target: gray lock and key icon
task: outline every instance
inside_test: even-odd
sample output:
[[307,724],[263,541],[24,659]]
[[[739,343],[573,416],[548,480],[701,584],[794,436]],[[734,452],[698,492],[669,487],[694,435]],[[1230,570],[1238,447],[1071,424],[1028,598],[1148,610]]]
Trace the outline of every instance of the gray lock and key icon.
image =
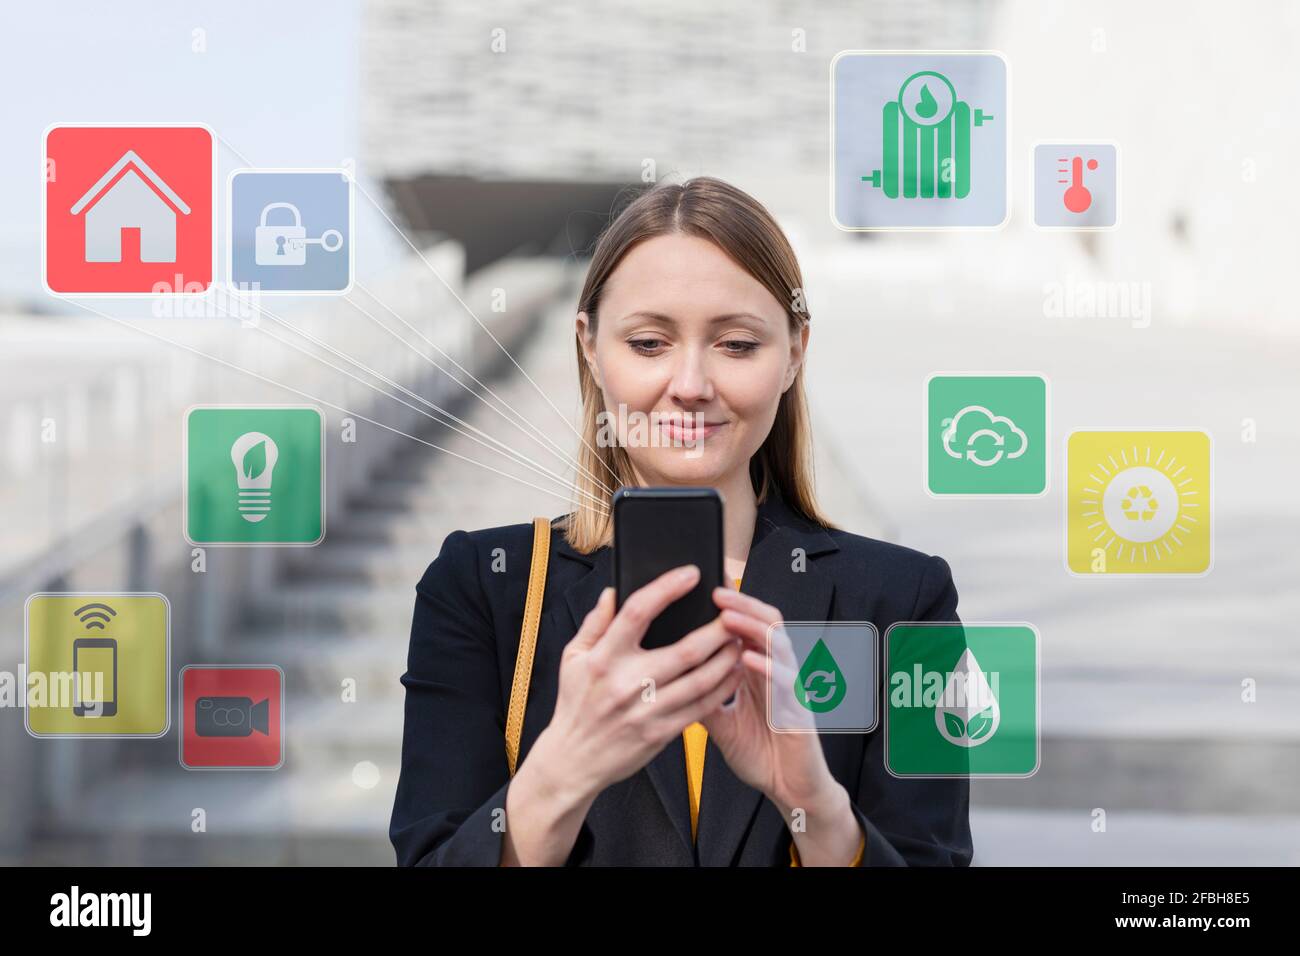
[[[343,245],[343,234],[335,229],[327,229],[318,237],[309,239],[300,211],[296,205],[286,202],[272,202],[263,207],[255,234],[255,264],[265,266],[302,266],[306,264],[307,245],[318,244],[327,252],[337,252]],[[285,210],[293,218],[291,223],[271,224],[267,221],[275,210]],[[286,218],[281,214],[275,218]]]

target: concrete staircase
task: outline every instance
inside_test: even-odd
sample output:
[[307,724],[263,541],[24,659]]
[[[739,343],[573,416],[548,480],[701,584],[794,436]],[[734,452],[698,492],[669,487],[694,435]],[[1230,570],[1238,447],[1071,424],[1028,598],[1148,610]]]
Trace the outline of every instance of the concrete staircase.
[[[275,586],[240,610],[241,627],[222,641],[222,662],[279,664],[286,676],[286,760],[279,770],[191,772],[178,766],[178,726],[161,741],[136,741],[130,758],[69,802],[37,841],[28,859],[46,863],[107,862],[122,864],[393,864],[387,830],[400,763],[404,692],[398,680],[405,667],[415,585],[449,531],[529,520],[533,514],[564,512],[566,503],[415,442],[405,441],[372,471],[371,480],[348,498],[320,546],[294,554]],[[560,408],[573,408],[572,340],[563,333],[573,318],[564,295],[554,298],[532,330],[510,350]],[[568,448],[573,437],[527,382],[503,359],[494,377],[477,376]],[[543,481],[445,427],[420,419],[427,426],[412,435],[542,485]],[[462,391],[451,412],[505,442],[513,430],[479,400]],[[342,681],[355,680],[356,702],[342,701]],[[206,832],[191,832],[196,808],[206,813]],[[523,438],[510,444],[540,461]],[[560,473],[565,468],[553,458],[541,463]],[[88,742],[50,741],[56,746]]]

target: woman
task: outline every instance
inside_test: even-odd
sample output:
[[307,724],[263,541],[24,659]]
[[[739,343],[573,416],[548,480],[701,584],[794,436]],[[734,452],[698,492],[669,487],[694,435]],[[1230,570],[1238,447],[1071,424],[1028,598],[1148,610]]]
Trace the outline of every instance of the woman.
[[[868,734],[773,733],[765,717],[768,626],[783,621],[873,621],[881,634],[895,621],[955,621],[957,594],[944,560],[832,528],[814,500],[803,370],[810,329],[798,263],[780,227],[752,197],[714,178],[654,187],[626,207],[597,242],[575,321],[583,419],[579,487],[584,505],[556,520],[516,776],[509,777],[503,734],[523,613],[533,534],[531,523],[449,535],[419,584],[410,645],[402,767],[389,834],[402,865],[843,865],[969,864],[972,854],[965,779],[897,780],[884,769],[882,729]],[[714,589],[719,616],[668,648],[640,648],[648,621],[696,584],[697,569],[673,570],[632,595],[616,614],[611,578],[611,489],[620,485],[715,486],[725,499],[725,570],[737,587]],[[668,421],[659,440],[626,444],[597,441],[602,412],[614,415],[622,438],[630,414]],[[658,690],[648,705],[641,692],[648,676]]]

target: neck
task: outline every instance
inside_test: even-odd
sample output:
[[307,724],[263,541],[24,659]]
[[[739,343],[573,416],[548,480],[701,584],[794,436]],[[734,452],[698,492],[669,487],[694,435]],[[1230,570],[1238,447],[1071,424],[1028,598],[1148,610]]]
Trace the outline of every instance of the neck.
[[[724,572],[728,585],[735,579],[742,577],[752,543],[757,514],[757,503],[746,463],[744,467],[715,486],[724,498]],[[633,466],[633,472],[639,485],[647,484]],[[674,483],[659,479],[658,484],[670,485]]]
[[717,487],[724,499],[724,565],[728,580],[742,577],[751,547],[757,513],[756,496],[746,467]]

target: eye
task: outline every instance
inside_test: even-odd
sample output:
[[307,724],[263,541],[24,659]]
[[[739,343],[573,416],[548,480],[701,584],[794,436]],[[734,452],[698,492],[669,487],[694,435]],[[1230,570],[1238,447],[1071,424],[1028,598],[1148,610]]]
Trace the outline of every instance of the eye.
[[758,348],[760,343],[749,340],[728,340],[722,343],[725,351],[730,354],[739,355],[749,354]]
[[638,339],[628,340],[627,344],[631,347],[633,351],[642,354],[654,354],[654,350],[655,346],[662,343],[662,340],[653,338],[642,338]]

